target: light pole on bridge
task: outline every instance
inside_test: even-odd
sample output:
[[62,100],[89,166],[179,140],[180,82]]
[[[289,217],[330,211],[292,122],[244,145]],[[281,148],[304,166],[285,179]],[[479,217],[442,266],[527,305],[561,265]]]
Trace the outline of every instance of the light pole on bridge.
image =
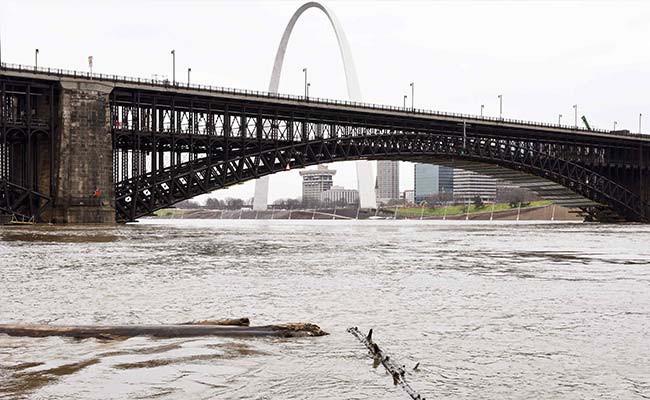
[[304,78],[304,85],[305,99],[309,98],[308,97],[308,90],[307,73],[307,67],[303,68]]
[[485,105],[481,104],[480,109],[480,116],[483,117],[484,110],[484,106]]
[[406,101],[408,96],[406,95],[404,95],[403,98],[403,108],[406,109]]
[[578,127],[578,122],[577,124],[578,116],[578,111],[577,104],[575,104],[573,105],[574,111],[574,126],[576,130]]
[[504,97],[500,94],[498,95],[499,103],[499,119],[503,119],[502,114],[502,97]]
[[171,54],[173,59],[173,78],[172,82],[174,86],[176,82],[175,79],[175,50],[171,50]]
[[192,69],[190,68],[188,68],[187,75],[188,73],[187,82],[188,88],[190,85],[190,76]]
[[616,131],[617,121],[614,121],[613,128],[614,131]]
[[639,113],[639,128],[638,133],[641,134],[641,127],[642,113]]
[[307,84],[307,89],[306,93],[308,99],[309,96],[309,90],[311,85],[309,81]]
[[35,49],[35,69],[39,68],[38,67],[38,61],[39,49],[37,49],[39,48]]
[[412,94],[411,96],[412,106],[411,108],[413,112],[414,110],[414,82],[411,82],[410,85]]
[[560,114],[558,116],[558,125],[561,125],[561,119],[563,116],[564,115]]

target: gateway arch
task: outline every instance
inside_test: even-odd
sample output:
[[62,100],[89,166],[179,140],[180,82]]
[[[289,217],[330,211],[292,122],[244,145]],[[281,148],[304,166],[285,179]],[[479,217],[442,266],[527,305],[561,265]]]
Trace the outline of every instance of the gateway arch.
[[[295,11],[286,27],[276,54],[268,92],[277,93],[283,65],[284,58],[292,31],[297,21],[304,11],[313,8],[321,10],[327,17],[332,26],[337,39],[343,63],[349,100],[359,102],[361,101],[361,93],[358,79],[350,47],[345,34],[339,21],[331,10],[318,2],[307,2]],[[360,203],[360,208],[376,208],[376,200],[372,176],[372,168],[369,161],[362,160],[356,162],[357,177]],[[253,206],[254,210],[266,210],[268,202],[269,175],[256,180]]]

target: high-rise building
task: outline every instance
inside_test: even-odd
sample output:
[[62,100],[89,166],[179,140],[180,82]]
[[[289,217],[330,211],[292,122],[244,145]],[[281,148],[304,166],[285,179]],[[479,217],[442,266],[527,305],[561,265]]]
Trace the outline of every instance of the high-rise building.
[[449,167],[445,166],[439,166],[438,171],[439,169],[439,182],[438,189],[439,193],[446,193],[453,194],[454,188],[453,189],[454,183],[454,168]]
[[379,202],[387,202],[394,199],[399,199],[400,195],[399,186],[399,161],[377,161],[377,172],[376,193],[376,197]]
[[455,169],[454,172],[454,183],[453,181],[454,199],[458,202],[462,202],[464,203],[471,202],[479,195],[483,201],[491,202],[495,200],[497,188],[497,179],[484,175],[479,174],[475,172],[459,169]]
[[430,164],[416,163],[414,167],[415,171],[414,178],[415,176],[414,186],[415,190],[414,199],[416,203],[422,202],[433,195],[438,195],[445,192],[451,196],[454,190],[454,169],[449,167]]
[[302,192],[302,199],[304,203],[319,203],[321,198],[321,193],[332,188],[333,184],[333,177],[336,173],[336,170],[331,170],[325,165],[319,165],[316,169],[300,171],[300,175],[303,177]]

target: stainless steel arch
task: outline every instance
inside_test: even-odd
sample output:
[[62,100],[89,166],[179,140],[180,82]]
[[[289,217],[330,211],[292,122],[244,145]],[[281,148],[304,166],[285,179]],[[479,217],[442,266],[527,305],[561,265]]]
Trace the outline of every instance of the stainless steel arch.
[[[342,27],[335,15],[329,8],[317,2],[309,2],[304,4],[294,13],[286,27],[276,54],[271,78],[269,86],[269,92],[277,94],[281,75],[284,59],[290,36],[297,21],[304,12],[311,8],[319,9],[327,16],[336,36],[343,63],[349,99],[353,101],[361,101],[361,93],[358,79],[350,47]],[[370,161],[357,161],[356,165],[360,204],[361,208],[376,208],[376,201]],[[256,180],[253,207],[256,211],[266,209],[268,201],[269,177],[267,176]]]

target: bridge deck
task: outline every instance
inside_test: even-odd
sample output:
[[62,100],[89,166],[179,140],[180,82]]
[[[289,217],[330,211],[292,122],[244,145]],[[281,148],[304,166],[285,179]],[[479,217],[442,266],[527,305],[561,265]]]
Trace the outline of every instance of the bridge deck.
[[650,142],[650,135],[636,134],[626,132],[597,129],[588,130],[580,127],[511,119],[503,119],[491,117],[418,109],[309,97],[253,91],[194,84],[190,85],[152,79],[126,77],[117,75],[97,74],[48,68],[37,68],[3,63],[0,67],[1,74],[13,77],[57,81],[75,81],[89,83],[100,83],[117,89],[148,90],[175,95],[198,96],[238,101],[252,102],[273,106],[306,107],[310,109],[380,115],[384,116],[453,123],[496,128],[532,129],[536,131],[569,136],[583,136]]

